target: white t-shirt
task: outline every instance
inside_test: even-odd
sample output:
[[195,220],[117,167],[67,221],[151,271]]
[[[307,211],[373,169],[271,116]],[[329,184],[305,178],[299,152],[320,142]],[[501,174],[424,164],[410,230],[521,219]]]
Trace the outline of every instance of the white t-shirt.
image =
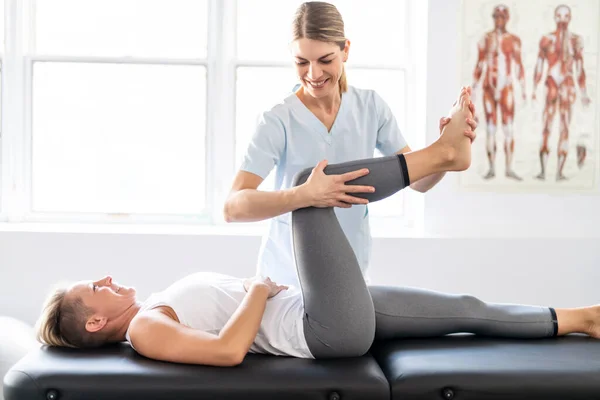
[[[247,293],[243,286],[243,279],[211,272],[199,272],[187,276],[175,282],[163,291],[151,295],[142,305],[140,312],[164,305],[171,307],[182,324],[192,328],[215,334],[219,333],[239,306]],[[249,351],[253,353],[257,353],[306,358],[314,358],[309,350],[304,336],[303,317],[304,310],[301,290],[292,286],[267,300],[266,307],[258,333]],[[128,330],[125,338],[131,343]]]
[[[393,155],[407,145],[395,118],[386,102],[374,91],[355,88],[351,86],[342,94],[340,108],[330,132],[293,92],[279,104],[262,114],[242,162],[241,169],[266,178],[275,166],[276,170],[274,190],[283,190],[291,187],[295,175],[303,169],[316,166],[322,159],[327,159],[329,164],[372,158],[376,148],[385,156]],[[291,238],[291,212],[271,219],[268,234],[263,237],[257,266],[258,274],[269,277],[279,284],[299,285],[293,254]],[[370,258],[371,238],[367,205],[354,205],[350,208],[334,208],[337,218],[354,251],[366,281],[370,280],[367,273]]]

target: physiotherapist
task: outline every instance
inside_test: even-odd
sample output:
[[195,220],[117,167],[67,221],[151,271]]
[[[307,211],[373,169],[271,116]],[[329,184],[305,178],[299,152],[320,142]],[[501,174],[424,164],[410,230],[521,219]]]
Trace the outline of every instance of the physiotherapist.
[[[411,151],[388,105],[375,91],[356,88],[348,84],[344,67],[349,55],[350,42],[345,36],[343,19],[335,6],[324,2],[306,2],[297,9],[292,25],[292,39],[290,46],[300,84],[298,88],[269,110],[262,113],[224,206],[224,217],[227,222],[247,222],[271,219],[267,234],[262,239],[257,266],[257,274],[269,277],[280,284],[299,286],[291,240],[291,211],[305,207],[335,207],[336,216],[356,256],[367,284],[372,239],[370,229],[367,201],[351,195],[357,192],[371,192],[372,187],[346,184],[350,181],[368,173],[364,169],[340,175],[326,175],[323,169],[329,164],[374,157],[375,148],[387,156]],[[443,178],[444,173],[438,173],[411,183],[410,187],[419,192],[427,192]],[[292,182],[295,174],[308,167],[315,167],[306,183],[293,188]],[[276,170],[274,191],[256,190],[274,167]],[[477,123],[470,118],[466,121],[470,128],[464,134],[474,140]],[[441,118],[440,131],[449,122],[449,118]],[[470,107],[474,116],[474,107],[471,102]]]

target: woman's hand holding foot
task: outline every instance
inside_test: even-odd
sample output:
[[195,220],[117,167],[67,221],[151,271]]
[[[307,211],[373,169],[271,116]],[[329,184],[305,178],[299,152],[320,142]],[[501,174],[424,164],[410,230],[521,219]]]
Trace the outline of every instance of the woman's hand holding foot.
[[449,114],[450,120],[444,127],[438,142],[446,160],[448,170],[461,171],[468,169],[471,163],[471,138],[465,132],[471,131],[471,127],[467,122],[468,119],[473,121],[473,115],[471,111],[470,88],[463,87],[458,99],[454,104]]
[[[467,117],[466,122],[469,127],[464,133],[466,137],[468,137],[471,141],[472,144],[476,138],[476,130],[478,126],[478,122],[476,121],[475,114],[475,107],[472,100],[469,105],[469,109],[473,117],[468,119]],[[448,117],[442,117],[439,122],[439,129],[440,135],[444,128],[452,119]]]

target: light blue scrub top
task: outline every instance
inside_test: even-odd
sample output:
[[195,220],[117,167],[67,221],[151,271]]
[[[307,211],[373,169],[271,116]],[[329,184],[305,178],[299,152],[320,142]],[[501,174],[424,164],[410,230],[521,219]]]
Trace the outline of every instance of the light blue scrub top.
[[[342,95],[340,108],[330,132],[322,122],[308,109],[293,92],[282,102],[262,114],[240,168],[264,178],[276,167],[275,185],[274,190],[290,189],[295,174],[307,167],[313,167],[325,158],[331,164],[374,157],[375,147],[385,156],[395,154],[407,144],[389,107],[379,95],[372,90],[358,89],[350,86],[347,92]],[[271,219],[268,233],[263,238],[259,253],[257,273],[269,277],[277,283],[299,286],[291,239],[291,212]],[[354,205],[347,209],[336,207],[335,211],[341,226],[354,251],[366,281],[371,249],[371,238],[367,205]]]

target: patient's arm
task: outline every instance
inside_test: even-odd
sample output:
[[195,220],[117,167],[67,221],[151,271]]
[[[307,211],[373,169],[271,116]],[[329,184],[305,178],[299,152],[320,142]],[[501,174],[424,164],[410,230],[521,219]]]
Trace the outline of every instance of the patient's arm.
[[152,310],[136,317],[130,327],[130,336],[132,344],[137,352],[149,358],[165,361],[181,363],[220,366],[234,366],[240,364],[243,360],[255,338],[261,323],[270,289],[260,282],[256,282],[249,288],[248,293],[236,311],[222,330],[219,335],[215,335],[188,327],[176,321],[172,318],[158,310]]

